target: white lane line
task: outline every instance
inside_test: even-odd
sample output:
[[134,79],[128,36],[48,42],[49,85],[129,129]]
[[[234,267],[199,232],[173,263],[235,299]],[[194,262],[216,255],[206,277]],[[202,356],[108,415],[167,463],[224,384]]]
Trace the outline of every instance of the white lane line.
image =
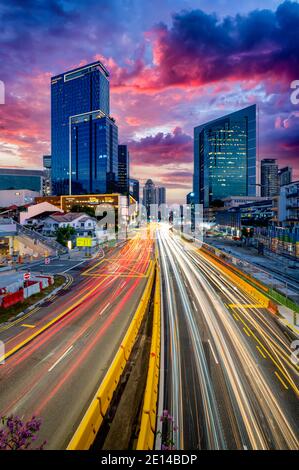
[[197,307],[194,301],[192,299],[192,303],[196,311],[198,311],[197,308]]
[[107,303],[107,304],[100,313],[99,315],[102,315],[105,311],[110,305],[110,302]]
[[208,343],[212,352],[214,359],[217,365],[219,364],[214,351],[211,343],[209,339],[208,338]]
[[70,351],[73,347],[73,345],[71,345],[63,354],[50,368],[49,370],[48,368],[48,372],[50,372],[55,368],[58,363],[60,363],[61,359],[62,361],[63,359]]
[[88,260],[84,260],[79,263],[70,267],[71,268],[65,269],[67,270],[62,271],[62,273],[66,273],[71,270],[87,261]]

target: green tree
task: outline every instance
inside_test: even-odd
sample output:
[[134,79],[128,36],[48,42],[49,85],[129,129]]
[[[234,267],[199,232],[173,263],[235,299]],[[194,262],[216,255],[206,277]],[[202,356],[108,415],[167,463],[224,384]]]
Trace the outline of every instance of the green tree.
[[68,241],[73,239],[76,233],[76,230],[72,227],[70,226],[66,226],[68,227],[61,227],[56,230],[56,239],[61,245],[66,246]]

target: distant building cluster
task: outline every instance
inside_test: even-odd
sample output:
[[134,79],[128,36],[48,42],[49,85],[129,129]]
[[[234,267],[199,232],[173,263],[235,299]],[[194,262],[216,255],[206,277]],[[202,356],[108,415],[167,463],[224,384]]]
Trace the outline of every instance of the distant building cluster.
[[[148,179],[145,184],[143,188],[143,206],[145,207],[148,220],[151,217],[158,218],[158,211],[156,215],[153,210],[153,206],[157,206],[156,208],[157,212],[160,205],[166,204],[166,188],[161,186],[156,186],[152,180]],[[151,205],[152,207],[152,213],[151,210]]]
[[256,106],[254,105],[194,128],[194,173],[193,192],[187,195],[187,204],[202,204],[204,220],[207,224],[229,232],[238,238],[244,228],[255,237],[264,241],[270,239],[275,242],[267,242],[269,248],[277,252],[277,247],[282,245],[278,240],[290,240],[283,245],[289,255],[299,256],[299,182],[292,182],[292,168],[288,166],[279,168],[276,159],[270,158],[263,158],[260,163],[260,173],[257,172]]

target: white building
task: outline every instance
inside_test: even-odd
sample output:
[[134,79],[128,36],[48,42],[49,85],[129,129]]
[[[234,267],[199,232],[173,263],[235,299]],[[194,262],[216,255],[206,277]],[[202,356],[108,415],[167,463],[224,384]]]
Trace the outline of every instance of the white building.
[[38,220],[42,214],[57,212],[59,212],[63,213],[63,210],[54,205],[47,202],[42,202],[28,207],[25,211],[21,212],[20,213],[19,218],[20,216],[20,224],[25,225],[23,224],[33,225],[36,223],[36,219]]
[[49,216],[43,220],[43,231],[44,235],[54,235],[55,231],[59,228],[67,227],[69,226],[75,229],[78,234],[82,236],[94,236],[96,227],[97,221],[96,219],[83,213],[74,213],[70,212],[65,214],[55,214]]
[[24,189],[18,190],[13,189],[9,190],[0,190],[0,208],[6,208],[13,205],[18,206],[22,206],[33,203],[36,197],[40,196],[40,193],[35,191]]

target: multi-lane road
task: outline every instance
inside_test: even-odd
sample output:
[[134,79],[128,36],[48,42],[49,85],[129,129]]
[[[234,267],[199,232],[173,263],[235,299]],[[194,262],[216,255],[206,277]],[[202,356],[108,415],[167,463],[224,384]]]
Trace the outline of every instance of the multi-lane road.
[[191,244],[175,237],[166,225],[157,231],[162,279],[162,288],[164,331],[163,363],[164,372],[161,386],[164,392],[160,401],[160,411],[167,408],[174,418],[177,429],[172,435],[176,449],[299,449],[299,419],[298,400],[299,369],[291,361],[290,339],[286,332],[282,331],[271,314],[237,286]]
[[[162,283],[162,354],[159,413],[166,409],[173,415],[177,429],[173,435],[175,449],[299,449],[299,424],[298,400],[299,396],[299,369],[291,360],[291,337],[273,315],[223,273],[219,267],[193,244],[175,236],[166,224],[159,224],[156,231]],[[34,415],[41,417],[43,421],[39,441],[47,440],[46,449],[65,449],[114,357],[141,298],[145,286],[150,260],[154,254],[154,242],[146,236],[147,230],[136,231],[134,239],[101,253],[87,264],[79,261],[64,269],[63,261],[56,260],[51,269],[67,271],[67,285],[48,301],[13,323],[0,326],[0,340],[4,342],[8,356],[4,364],[0,366],[0,416],[14,414],[26,419]]]
[[[140,300],[146,281],[150,260],[153,254],[153,243],[139,232],[134,239],[118,247],[110,249],[104,258],[96,258],[86,267],[83,263],[69,271],[69,286],[40,308],[34,310],[27,316],[11,324],[0,327],[0,340],[5,341],[5,353],[17,349],[0,367],[0,416],[12,414],[27,419],[34,415],[42,418],[42,424],[39,441],[47,440],[46,449],[62,449],[66,447],[114,357]],[[26,343],[31,336],[41,329],[45,330],[31,341]]]

